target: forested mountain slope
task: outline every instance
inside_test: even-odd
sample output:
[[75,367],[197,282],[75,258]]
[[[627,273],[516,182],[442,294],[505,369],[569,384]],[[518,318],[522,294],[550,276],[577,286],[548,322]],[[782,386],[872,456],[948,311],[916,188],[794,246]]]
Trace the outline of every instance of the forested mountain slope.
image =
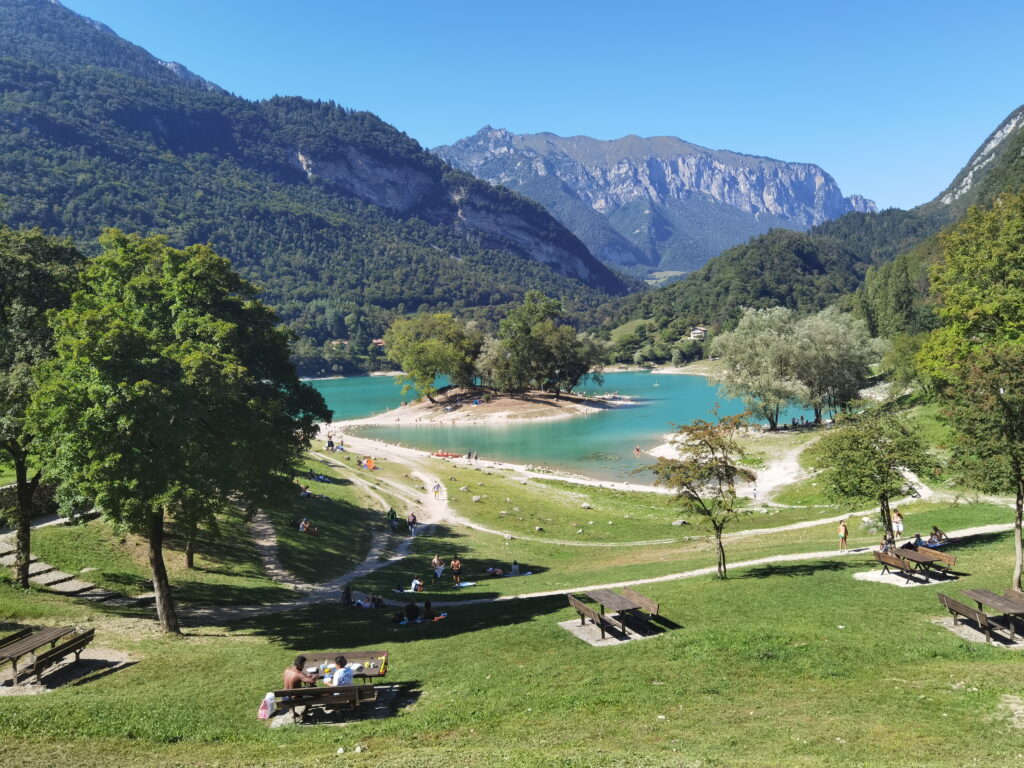
[[558,296],[571,308],[592,307],[627,286],[538,204],[453,169],[374,115],[295,97],[253,102],[230,95],[179,66],[161,62],[105,28],[47,0],[0,0],[0,189],[8,222],[72,236],[87,249],[104,226],[166,234],[174,245],[208,241],[266,290],[266,297],[306,339],[304,355],[316,358],[314,346],[343,366],[377,354],[369,341],[383,332],[389,314],[425,307],[452,308],[470,315],[492,313],[536,287]]

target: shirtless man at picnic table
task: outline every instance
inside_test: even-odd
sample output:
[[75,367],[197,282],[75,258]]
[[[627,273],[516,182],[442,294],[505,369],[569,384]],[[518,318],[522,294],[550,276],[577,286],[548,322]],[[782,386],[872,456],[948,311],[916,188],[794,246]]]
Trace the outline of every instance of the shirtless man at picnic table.
[[315,686],[317,679],[317,674],[307,674],[304,670],[306,662],[306,657],[300,654],[295,660],[293,665],[284,670],[283,677],[284,689],[294,689],[308,686]]

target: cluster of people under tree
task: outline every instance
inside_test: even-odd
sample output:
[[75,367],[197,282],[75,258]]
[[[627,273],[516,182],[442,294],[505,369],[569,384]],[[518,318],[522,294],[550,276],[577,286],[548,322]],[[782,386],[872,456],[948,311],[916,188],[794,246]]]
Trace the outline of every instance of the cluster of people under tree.
[[326,443],[326,452],[344,452],[343,440],[340,437],[336,444],[332,434],[328,432]]
[[312,524],[312,521],[307,517],[294,517],[291,522],[291,526],[303,533],[314,536],[319,536],[320,532],[319,527]]
[[[919,547],[936,548],[949,544],[949,537],[937,526],[933,526],[929,539],[923,539],[920,533],[915,533],[913,538],[898,547],[911,550]],[[897,509],[893,509],[891,516],[892,534],[886,533],[879,546],[880,551],[887,553],[897,549],[896,540],[902,537],[904,529],[903,515]],[[848,551],[848,539],[849,531],[846,519],[842,519],[838,527],[839,551]]]
[[351,585],[346,585],[343,590],[341,598],[341,602],[344,607],[363,609],[381,609],[385,605],[383,599],[377,594],[367,595],[357,598],[353,598]]
[[333,482],[332,478],[321,473],[314,473],[312,469],[306,471],[306,478],[318,482],[327,483],[331,483]]

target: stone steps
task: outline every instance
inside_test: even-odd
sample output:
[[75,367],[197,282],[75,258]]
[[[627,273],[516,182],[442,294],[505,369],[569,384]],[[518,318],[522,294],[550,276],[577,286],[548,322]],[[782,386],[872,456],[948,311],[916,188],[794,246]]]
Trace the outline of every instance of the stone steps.
[[47,572],[30,577],[30,581],[41,586],[49,587],[73,579],[73,575],[55,569]]
[[[7,553],[0,555],[0,565],[10,568],[14,568],[16,564],[16,552],[12,550]],[[30,556],[29,564],[38,562],[38,558],[34,556]]]

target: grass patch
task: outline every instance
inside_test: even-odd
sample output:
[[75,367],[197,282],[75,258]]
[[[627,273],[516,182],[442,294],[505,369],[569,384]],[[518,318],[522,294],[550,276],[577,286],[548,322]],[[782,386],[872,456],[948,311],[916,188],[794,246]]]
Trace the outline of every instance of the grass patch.
[[[893,766],[906,764],[909,749],[913,766],[1014,765],[1021,746],[1001,697],[1023,695],[1018,655],[963,641],[931,622],[941,613],[932,587],[904,589],[853,580],[852,573],[868,566],[865,558],[787,563],[735,571],[727,582],[701,578],[642,587],[681,628],[654,639],[609,649],[587,647],[556,625],[574,616],[560,596],[451,610],[448,620],[425,626],[395,626],[384,612],[304,610],[256,619],[227,631],[201,632],[186,638],[138,637],[115,626],[101,628],[95,644],[124,649],[138,661],[129,669],[42,696],[6,699],[0,708],[5,744],[26,768],[66,762],[73,753],[75,765],[321,765],[337,763],[337,746],[366,745],[366,755],[345,756],[361,765],[422,766],[458,758],[465,765],[516,763],[533,766]],[[343,729],[325,727],[269,729],[254,717],[255,706],[296,652],[339,648],[386,648],[393,654],[389,679],[408,683],[413,692],[407,707],[391,718],[350,723]],[[956,547],[964,569],[972,573],[953,588],[1002,588],[1013,560],[1009,536],[993,536]],[[206,686],[211,670],[235,670],[243,658],[247,673],[227,686]],[[199,686],[209,689],[200,707],[192,702]],[[12,590],[0,584],[0,604],[6,604]]]
[[[248,524],[238,516],[221,516],[218,520],[219,535],[214,537],[207,531],[201,532],[197,549],[195,570],[186,568],[182,541],[171,527],[168,532],[164,556],[175,599],[183,604],[215,605],[268,603],[289,599],[294,593],[276,584],[265,576],[260,561],[249,536]],[[80,578],[105,588],[136,596],[152,589],[147,546],[143,538],[116,529],[106,521],[94,520],[80,525],[51,526],[34,530],[32,540],[32,552],[41,560],[65,572],[77,574],[84,568],[97,569],[80,574]]]
[[[332,481],[324,483],[300,477],[300,482],[309,486],[314,498],[300,499],[298,504],[285,509],[268,509],[267,513],[274,525],[278,542],[278,556],[283,566],[293,575],[310,583],[323,582],[348,571],[364,559],[369,549],[374,529],[384,530],[386,515],[341,471],[313,457],[305,463],[305,469],[327,476]],[[297,520],[307,516],[319,530],[319,536],[312,536],[298,531]]]

